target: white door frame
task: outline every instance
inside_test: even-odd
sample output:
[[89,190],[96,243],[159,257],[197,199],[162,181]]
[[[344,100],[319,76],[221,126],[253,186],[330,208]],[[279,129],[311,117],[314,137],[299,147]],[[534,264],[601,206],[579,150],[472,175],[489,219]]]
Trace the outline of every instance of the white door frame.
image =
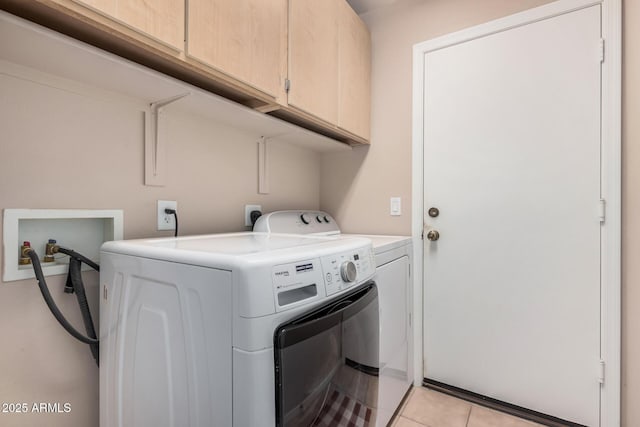
[[560,0],[552,3],[414,45],[413,50],[413,124],[412,171],[412,230],[414,257],[414,385],[421,384],[423,377],[423,267],[424,259],[422,234],[424,225],[423,138],[424,54],[435,50],[595,5],[602,5],[602,37],[605,42],[605,57],[602,66],[602,94],[601,127],[602,131],[601,182],[601,196],[606,202],[606,219],[601,231],[602,252],[601,261],[601,287],[602,291],[601,308],[601,357],[606,363],[604,383],[601,390],[601,427],[620,426],[621,360],[621,29],[622,9],[621,0]]

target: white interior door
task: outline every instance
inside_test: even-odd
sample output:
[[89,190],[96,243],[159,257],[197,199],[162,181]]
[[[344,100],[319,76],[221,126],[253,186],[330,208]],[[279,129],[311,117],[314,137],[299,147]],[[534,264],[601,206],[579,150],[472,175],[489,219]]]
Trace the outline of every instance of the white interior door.
[[[424,222],[439,231],[440,239],[424,242],[424,377],[530,409],[589,426],[599,425],[600,387],[598,378],[600,354],[600,116],[601,66],[599,53],[601,9],[596,5],[432,51],[424,55]],[[437,218],[426,215],[431,206],[440,209]]]

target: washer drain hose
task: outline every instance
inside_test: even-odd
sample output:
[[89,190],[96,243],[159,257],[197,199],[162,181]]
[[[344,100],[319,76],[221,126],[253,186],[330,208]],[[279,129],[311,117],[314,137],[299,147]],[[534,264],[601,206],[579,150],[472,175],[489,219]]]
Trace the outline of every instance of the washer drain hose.
[[[51,312],[64,329],[75,338],[82,342],[92,346],[92,353],[94,353],[94,345],[97,351],[99,341],[96,337],[89,311],[83,284],[80,277],[79,282],[76,282],[75,275],[79,276],[79,266],[77,273],[71,273],[77,268],[72,268],[70,262],[70,267],[71,280],[76,291],[76,287],[81,289],[80,294],[78,297],[85,322],[85,327],[87,324],[86,316],[88,316],[88,321],[91,325],[92,332],[88,331],[89,335],[93,335],[93,337],[87,337],[74,328],[66,319],[55,303],[48,289],[37,253],[33,250],[29,250],[26,254],[31,260],[41,293],[45,301]],[[91,261],[90,266],[99,266]],[[80,265],[79,259],[71,257],[77,260],[78,265]],[[83,308],[83,304],[86,308],[86,315]],[[94,355],[97,364],[99,359]],[[80,258],[86,258],[78,254]],[[61,250],[60,252],[67,253]],[[81,300],[85,301],[82,304]]]
[[[96,340],[97,337],[90,311],[84,285],[82,281],[81,272],[82,261],[74,257],[70,258],[69,272],[69,276],[75,292],[82,316],[86,332],[89,338]],[[97,364],[99,365],[99,346],[97,342],[95,343],[88,343],[92,354]]]

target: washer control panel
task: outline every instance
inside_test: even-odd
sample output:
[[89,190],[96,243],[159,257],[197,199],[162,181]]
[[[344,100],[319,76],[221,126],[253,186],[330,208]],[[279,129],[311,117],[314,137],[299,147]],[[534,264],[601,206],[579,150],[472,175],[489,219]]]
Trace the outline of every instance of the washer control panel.
[[345,251],[319,258],[314,258],[292,263],[277,265],[272,268],[272,280],[276,311],[281,311],[301,305],[326,296],[330,296],[347,289],[375,274],[375,258],[371,246],[363,248]]
[[340,291],[348,288],[359,282],[364,278],[375,273],[375,261],[372,248],[351,251],[323,257],[321,259],[321,263],[324,276],[325,287],[327,296],[332,295]]

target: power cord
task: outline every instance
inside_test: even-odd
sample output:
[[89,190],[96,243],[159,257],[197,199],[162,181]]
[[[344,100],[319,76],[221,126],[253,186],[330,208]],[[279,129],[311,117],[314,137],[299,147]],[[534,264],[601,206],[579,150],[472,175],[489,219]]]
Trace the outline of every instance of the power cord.
[[175,220],[175,230],[174,237],[177,237],[178,235],[178,217],[177,212],[175,209],[165,208],[165,214],[171,214],[174,216]]
[[262,216],[262,212],[258,210],[254,210],[250,212],[250,219],[252,227],[253,227],[260,216]]

